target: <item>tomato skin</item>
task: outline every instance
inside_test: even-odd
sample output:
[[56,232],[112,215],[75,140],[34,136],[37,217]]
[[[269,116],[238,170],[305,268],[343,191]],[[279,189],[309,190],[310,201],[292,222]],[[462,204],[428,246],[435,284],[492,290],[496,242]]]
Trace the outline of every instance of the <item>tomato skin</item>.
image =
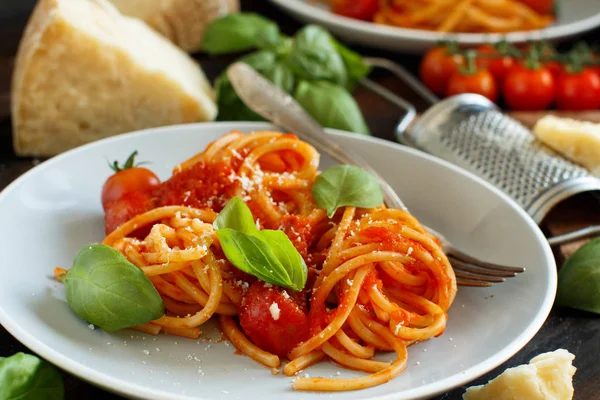
[[485,55],[493,56],[497,56],[493,58],[481,57],[477,59],[477,64],[478,68],[488,70],[494,78],[498,86],[500,87],[506,76],[515,65],[515,59],[509,56],[502,56],[498,55],[498,51],[491,45],[483,45],[477,48],[478,53]]
[[334,6],[332,11],[336,14],[355,19],[370,21],[372,21],[375,15],[379,10],[379,0],[349,0]]
[[551,73],[546,68],[532,69],[519,65],[512,69],[507,76],[503,84],[503,95],[508,107],[513,110],[524,111],[534,111],[543,110],[549,107],[552,103],[555,97],[555,81]]
[[126,194],[132,192],[138,192],[149,193],[160,186],[160,180],[153,172],[145,168],[136,167],[121,170],[109,177],[103,186],[101,195],[102,205],[105,211],[110,202],[120,199]]
[[552,13],[554,5],[554,0],[520,0],[521,3],[523,3],[536,12],[542,14],[548,14]]
[[565,72],[559,75],[556,84],[556,102],[558,109],[565,110],[594,110],[600,107],[600,76],[591,69],[587,68],[582,71],[577,73],[571,73]]
[[491,101],[496,102],[498,97],[498,91],[496,83],[493,76],[489,71],[483,69],[471,74],[464,74],[460,72],[454,73],[450,80],[447,95],[451,96],[464,93],[475,93],[486,97]]
[[122,224],[135,216],[143,213],[153,208],[151,194],[138,191],[134,191],[126,193],[118,199],[108,202],[105,208],[105,230],[106,236],[112,232]]
[[445,47],[436,47],[427,53],[420,64],[419,75],[424,84],[433,92],[439,96],[445,96],[447,91],[448,85],[451,77],[458,69],[458,67],[464,64],[464,58],[460,55],[450,55]]
[[[258,281],[251,285],[243,298],[239,319],[241,327],[251,340],[259,347],[278,356],[284,357],[300,343],[308,338],[309,328],[305,302],[295,293],[289,291],[287,296],[283,294],[285,290],[279,287],[266,285],[264,282]],[[275,320],[269,309],[275,302],[279,309],[279,318]]]

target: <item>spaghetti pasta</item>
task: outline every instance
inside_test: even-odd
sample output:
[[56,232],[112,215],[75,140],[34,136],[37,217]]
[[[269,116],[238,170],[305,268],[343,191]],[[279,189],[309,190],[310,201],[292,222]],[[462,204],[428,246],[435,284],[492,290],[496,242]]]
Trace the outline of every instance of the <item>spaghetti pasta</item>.
[[[329,359],[345,367],[370,373],[364,377],[348,379],[318,378],[297,378],[292,386],[299,390],[340,391],[361,389],[385,383],[402,373],[407,364],[407,346],[443,334],[448,312],[456,293],[456,283],[453,271],[436,238],[426,231],[412,215],[405,211],[381,207],[374,209],[342,208],[330,219],[315,203],[309,191],[318,173],[319,155],[316,150],[293,135],[274,132],[258,132],[247,134],[232,132],[213,142],[202,152],[178,165],[169,179],[153,194],[154,208],[135,216],[121,225],[104,239],[103,243],[117,249],[132,263],[143,270],[163,299],[167,314],[158,319],[134,328],[153,334],[161,332],[192,338],[200,336],[199,326],[217,315],[223,333],[239,351],[270,368],[279,368],[283,356],[270,352],[255,341],[238,319],[245,311],[253,287],[258,286],[270,296],[277,294],[296,305],[299,313],[306,317],[306,335],[284,355],[288,360],[282,372],[290,377],[324,359]],[[279,229],[286,233],[308,266],[309,276],[306,288],[298,293],[273,288],[238,270],[225,258],[212,223],[227,199],[239,195],[251,210],[257,226],[263,229]],[[285,305],[272,303],[264,320],[274,324],[284,323],[287,317]],[[391,363],[372,360],[377,351],[394,351],[398,357]]]

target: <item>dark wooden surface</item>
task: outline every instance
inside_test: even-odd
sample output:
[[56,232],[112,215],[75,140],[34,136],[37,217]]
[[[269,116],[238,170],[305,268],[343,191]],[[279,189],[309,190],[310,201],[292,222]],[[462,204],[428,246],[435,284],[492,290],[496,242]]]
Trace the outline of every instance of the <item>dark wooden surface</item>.
[[[576,400],[600,400],[600,318],[592,314],[564,309],[554,309],[539,333],[517,354],[501,366],[470,384],[482,384],[510,367],[525,363],[539,353],[565,348],[576,355],[575,365],[578,369],[574,379]],[[17,158],[12,151],[9,99],[10,78],[14,58],[21,34],[35,0],[1,0],[0,5],[0,190],[40,160]],[[384,101],[368,93],[358,90],[357,97],[373,132],[378,137],[393,140],[392,132],[399,115],[398,111]],[[570,227],[572,219],[579,219],[572,224],[584,224],[594,219],[598,221],[598,202],[585,198],[572,200],[554,211],[550,218],[553,222],[550,226]],[[65,373],[66,399],[119,399],[119,397],[106,392]],[[242,0],[243,9],[260,12],[278,21],[286,33],[293,33],[301,25],[276,9],[264,0]],[[399,81],[375,72],[375,79],[412,102],[422,111],[428,106]],[[232,61],[233,57],[209,57],[198,55],[198,59],[209,76],[213,78]],[[6,357],[20,351],[29,351],[0,326],[0,357]],[[418,63],[418,57],[388,53],[357,47],[360,52],[366,55],[389,57],[414,71]],[[461,399],[465,388],[461,387],[435,398],[441,400]],[[587,39],[600,38],[600,30],[587,35]]]

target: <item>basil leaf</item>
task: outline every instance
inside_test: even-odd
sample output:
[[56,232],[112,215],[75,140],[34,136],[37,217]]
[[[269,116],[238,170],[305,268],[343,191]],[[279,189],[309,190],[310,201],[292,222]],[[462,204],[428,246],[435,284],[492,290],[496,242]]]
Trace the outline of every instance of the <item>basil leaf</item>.
[[345,86],[348,80],[348,74],[343,60],[333,43],[333,38],[324,28],[314,25],[308,25],[302,29],[296,34],[294,44],[288,59],[288,63],[295,73],[302,78],[312,80],[326,80],[340,85]]
[[369,130],[364,120],[361,112],[356,102],[350,93],[342,87],[329,82],[321,81],[310,82],[308,81],[302,81],[297,85],[294,96],[298,102],[317,122],[326,127],[364,134],[370,134]]
[[347,86],[352,87],[360,80],[369,75],[372,69],[370,65],[366,63],[361,55],[351,50],[337,41],[332,36],[331,40],[335,48],[340,55],[345,65],[348,75],[348,82]]
[[106,245],[98,244],[83,247],[79,252],[74,261],[73,266],[67,273],[64,281],[68,303],[75,313],[88,322],[98,326],[104,330],[110,332],[151,321],[164,315],[164,305],[159,294],[143,271],[128,261],[120,252]]
[[312,189],[312,195],[319,208],[326,210],[330,218],[334,215],[336,210],[340,207],[345,206],[349,206],[365,208],[373,208],[383,204],[383,193],[377,178],[366,171],[358,167],[349,165],[339,165],[330,168],[319,175],[313,184]]
[[296,249],[287,235],[283,231],[277,230],[261,230],[256,232],[255,236],[267,243],[277,258],[289,274],[291,282],[290,289],[298,291],[303,289],[307,280],[307,267],[302,257]]
[[[250,110],[238,96],[230,82],[225,71],[217,78],[216,85],[218,110],[217,121],[261,121],[265,120],[261,116]],[[242,57],[239,61],[243,62],[254,68],[258,72],[264,75],[275,69],[278,62],[276,55],[271,51],[261,50]],[[287,89],[280,84],[290,84],[286,82],[274,82],[283,89]]]
[[235,196],[229,200],[225,206],[218,215],[213,224],[214,229],[216,230],[228,228],[247,234],[253,234],[258,231],[252,215],[251,211],[239,197]]
[[228,260],[237,268],[266,282],[276,285],[291,288],[293,284],[287,272],[267,243],[257,237],[233,230],[229,228],[224,228],[217,231],[218,238],[224,253]]
[[18,353],[10,357],[6,358],[0,357],[0,399],[5,400],[62,400],[64,397],[64,386],[62,377],[59,371],[53,366],[47,362],[35,356],[22,353]]
[[294,89],[295,79],[294,75],[291,69],[287,65],[277,62],[270,70],[266,71],[263,75],[277,86],[283,90],[288,93],[292,93]]
[[276,23],[255,13],[236,13],[227,15],[212,22],[207,28],[204,34],[201,47],[204,51],[210,54],[223,54],[248,50],[260,46],[265,46],[271,44],[276,43],[280,40],[279,29]]
[[558,273],[558,289],[556,299],[556,304],[600,314],[600,238],[597,238],[584,245],[568,259]]

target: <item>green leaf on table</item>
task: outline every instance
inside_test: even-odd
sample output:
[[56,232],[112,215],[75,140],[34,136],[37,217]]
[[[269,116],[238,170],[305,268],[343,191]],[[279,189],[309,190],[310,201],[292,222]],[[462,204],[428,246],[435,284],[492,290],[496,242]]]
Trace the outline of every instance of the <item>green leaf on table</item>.
[[298,291],[304,288],[307,278],[307,268],[304,261],[288,237],[284,232],[276,230],[257,230],[251,212],[239,197],[233,197],[219,214],[216,219],[214,224],[221,247],[226,257],[235,267],[268,283]]
[[159,294],[149,279],[141,269],[131,263],[118,251],[109,246],[98,244],[83,247],[76,256],[72,267],[67,273],[64,281],[68,303],[75,313],[88,322],[98,326],[104,330],[110,332],[148,322],[164,315],[164,304]]
[[364,120],[359,107],[352,95],[343,87],[324,81],[300,81],[297,85],[294,96],[298,102],[317,122],[326,127],[364,134],[369,134],[369,130]]
[[346,68],[348,75],[348,80],[352,87],[358,81],[364,78],[370,74],[372,67],[364,61],[364,58],[358,53],[353,51],[336,40],[332,36],[331,40],[337,51],[340,55]]
[[329,32],[320,26],[312,25],[308,25],[302,29],[295,35],[294,44],[287,61],[289,65],[298,77],[309,80],[324,80],[332,82],[342,86],[346,85],[348,81],[348,75],[344,61],[334,45],[333,39]]
[[[217,121],[264,121],[262,117],[249,109],[239,97],[224,71],[217,79],[216,86],[218,110]],[[239,61],[246,63],[268,79],[272,80],[275,85],[288,92],[293,90],[294,81],[293,75],[287,66],[278,61],[277,57],[272,51],[260,50],[240,58]]]
[[22,353],[18,353],[10,357],[4,358],[0,357],[0,399],[5,400],[62,400],[64,397],[64,388],[63,379],[60,372],[52,365],[45,361],[35,356]]
[[348,206],[367,208],[373,208],[383,204],[383,193],[380,184],[375,176],[364,170],[358,167],[349,165],[337,165],[326,170],[317,177],[311,189],[313,197],[319,208],[326,210],[329,217],[331,218],[339,207]]
[[600,238],[597,238],[584,245],[568,259],[558,273],[558,289],[556,299],[556,304],[600,314]]
[[276,23],[266,18],[254,13],[233,13],[225,16],[214,21],[207,27],[202,41],[201,48],[206,52],[210,54],[223,54],[249,50],[253,48],[265,46],[270,46],[276,43],[280,40],[279,28]]

